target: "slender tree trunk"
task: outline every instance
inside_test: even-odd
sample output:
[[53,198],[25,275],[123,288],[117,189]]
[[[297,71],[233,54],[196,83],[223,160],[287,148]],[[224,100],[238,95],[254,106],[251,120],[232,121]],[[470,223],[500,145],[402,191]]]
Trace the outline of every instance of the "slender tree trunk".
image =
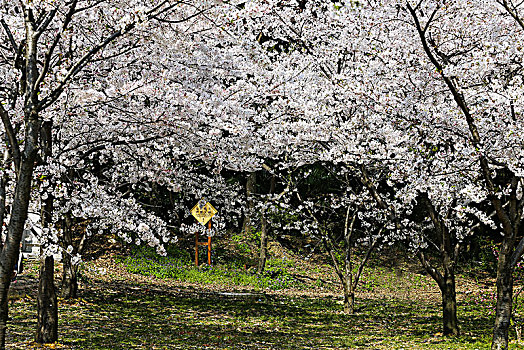
[[[43,256],[41,252],[40,266],[39,284],[37,306],[37,330],[35,340],[38,343],[52,343],[58,341],[58,310],[57,299],[54,281],[54,256]],[[53,202],[53,197],[49,194],[42,209],[42,228],[48,228],[52,218]]]
[[[260,244],[257,273],[260,274],[264,271],[267,258],[268,231],[267,223],[266,210],[262,208],[261,215],[261,229]],[[274,174],[271,178],[270,188],[269,193],[272,194],[275,192],[276,182],[276,178]]]
[[0,301],[0,349],[5,350],[5,340],[7,328],[8,310],[8,302],[7,295],[9,286],[4,283],[0,283],[0,294],[2,297]]
[[[0,250],[2,246],[4,239],[4,222],[6,215],[6,201],[7,197],[6,188],[9,178],[7,172],[4,171],[0,179]],[[9,160],[10,154],[7,148],[4,153],[3,166],[5,168],[9,167]]]
[[353,258],[352,254],[353,240],[353,230],[354,224],[357,216],[358,215],[354,214],[349,225],[350,213],[350,207],[349,205],[346,211],[344,231],[344,238],[345,244],[344,259],[345,275],[342,282],[344,285],[344,312],[349,314],[353,314],[355,310],[355,294],[356,284],[353,283]]
[[67,253],[63,257],[63,275],[61,287],[61,297],[64,299],[73,299],[77,298],[78,287],[77,274],[76,268],[72,265],[71,258]]
[[505,256],[500,254],[497,269],[497,279],[496,283],[497,287],[497,296],[496,313],[491,350],[504,350],[508,349],[509,333],[510,322],[512,313],[513,291],[513,268],[509,265]]
[[[57,341],[58,337],[58,310],[57,299],[54,281],[54,258],[51,256],[42,256],[41,252],[38,299],[37,306],[38,306],[37,329],[35,340],[38,343],[52,343]],[[46,121],[42,124],[41,133],[41,147],[43,151],[43,162],[47,163],[52,154],[52,121]],[[42,202],[41,216],[42,228],[49,228],[52,222],[54,199],[51,193],[48,193],[47,198]],[[53,190],[53,180],[51,177],[49,188],[43,188],[44,191]]]
[[[323,241],[326,249],[331,258],[336,273],[339,278],[343,288],[344,302],[344,313],[349,314],[353,314],[355,310],[355,291],[358,284],[358,277],[354,276],[353,272],[351,268],[351,263],[347,264],[352,260],[347,255],[348,250],[345,251],[345,268],[343,271],[340,266],[334,251],[334,245],[332,239],[329,235],[325,233]],[[363,264],[366,263],[362,260]]]
[[344,313],[349,314],[353,314],[355,310],[355,292],[353,286],[352,280],[352,276],[345,276],[343,283],[344,301]]
[[254,203],[253,196],[255,191],[256,181],[256,172],[250,172],[247,178],[246,186],[247,206],[247,210],[244,216],[244,219],[242,227],[242,233],[247,234],[251,231],[252,223],[252,219],[254,207]]
[[0,350],[5,349],[5,338],[7,326],[8,310],[8,292],[15,263],[18,259],[19,249],[24,227],[27,217],[27,213],[30,195],[32,177],[35,155],[36,153],[30,152],[31,157],[26,161],[22,162],[15,192],[6,240],[0,254]]
[[6,324],[8,316],[8,292],[15,263],[18,258],[20,244],[27,216],[34,165],[36,157],[36,146],[38,138],[37,132],[39,123],[35,115],[31,114],[27,116],[28,123],[26,126],[26,140],[24,152],[25,159],[20,163],[13,201],[10,219],[7,232],[6,240],[0,253],[0,350],[5,349]]
[[260,274],[264,271],[267,258],[267,243],[268,239],[267,228],[267,221],[265,213],[264,209],[261,214],[261,226],[260,247],[257,273]]
[[[366,253],[358,265],[357,271],[353,273],[353,258],[352,254],[354,226],[357,216],[356,211],[352,216],[351,223],[349,222],[350,216],[350,207],[348,207],[345,220],[344,237],[345,244],[344,255],[344,271],[339,265],[335,252],[335,242],[332,236],[326,232],[322,232],[323,236],[323,241],[326,249],[331,258],[336,273],[342,283],[344,295],[344,312],[352,315],[355,311],[355,295],[361,275],[366,264],[379,241],[385,226],[382,227],[378,232],[376,239],[371,242],[368,247]],[[315,217],[315,220],[318,224],[318,220]]]
[[[62,253],[63,269],[63,273],[61,291],[61,297],[65,299],[73,299],[77,297],[78,286],[77,275],[77,266],[74,266],[72,263],[71,255],[66,252]],[[64,244],[65,247],[73,246],[72,232],[71,221],[67,216],[64,221],[64,228],[63,232]]]

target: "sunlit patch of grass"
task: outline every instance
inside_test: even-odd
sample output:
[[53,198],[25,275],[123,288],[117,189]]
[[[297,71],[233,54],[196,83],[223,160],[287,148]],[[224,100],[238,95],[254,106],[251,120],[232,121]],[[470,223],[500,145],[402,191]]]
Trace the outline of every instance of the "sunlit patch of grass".
[[263,274],[256,274],[252,271],[246,271],[242,266],[238,266],[233,264],[212,266],[204,265],[196,267],[189,261],[183,259],[140,253],[122,260],[128,272],[139,274],[146,276],[153,276],[160,279],[171,279],[186,282],[204,284],[221,284],[226,285],[251,287],[256,290],[261,290],[265,289],[274,290],[279,290],[289,288],[306,288],[303,284],[292,276],[287,269],[288,266],[286,262],[276,261],[269,261],[266,269]]

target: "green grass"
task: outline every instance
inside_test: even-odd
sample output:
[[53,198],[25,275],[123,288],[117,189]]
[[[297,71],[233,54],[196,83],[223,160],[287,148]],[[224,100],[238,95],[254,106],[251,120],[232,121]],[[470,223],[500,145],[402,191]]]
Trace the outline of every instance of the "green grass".
[[[233,300],[215,295],[151,291],[145,286],[102,292],[90,292],[76,304],[60,304],[60,333],[59,348],[74,349],[316,349],[488,349],[493,320],[482,305],[460,305],[461,325],[463,336],[455,338],[445,338],[440,335],[440,309],[438,305],[402,300],[391,300],[387,302],[371,299],[359,299],[358,303],[361,307],[356,315],[346,315],[341,312],[342,304],[333,298],[291,298],[279,297],[250,300]],[[10,348],[31,348],[30,342],[36,325],[34,300],[22,299],[11,304],[12,321],[8,333]]]
[[[435,283],[429,277],[406,271],[401,274],[382,266],[374,266],[367,269],[362,277],[362,297],[356,299],[357,312],[353,315],[344,314],[341,297],[319,297],[317,290],[319,280],[299,285],[304,290],[282,290],[290,286],[274,284],[279,276],[289,276],[297,268],[291,260],[275,259],[268,262],[268,273],[261,277],[248,273],[236,264],[196,268],[190,265],[190,257],[173,253],[170,258],[160,257],[144,249],[130,257],[117,259],[113,264],[117,267],[101,276],[93,274],[87,291],[82,290],[82,299],[67,303],[61,302],[59,308],[60,322],[59,341],[53,348],[70,349],[403,349],[449,349],[462,350],[489,349],[494,317],[493,311],[494,303],[491,287],[474,289],[460,297],[458,313],[462,336],[452,338],[442,337],[441,308]],[[13,318],[9,325],[7,343],[9,349],[41,349],[31,342],[36,326],[36,300],[22,295],[10,302],[10,314]],[[260,294],[246,299],[236,296],[211,292],[216,286],[210,284],[227,285],[230,290],[247,289],[273,289],[272,293]],[[158,277],[154,282],[133,283],[123,267],[129,272]],[[19,282],[33,283],[24,293],[34,293],[35,277],[28,270],[28,275],[22,275]],[[86,271],[97,270],[96,263],[86,263]],[[185,284],[176,285],[176,281],[199,282],[189,287]],[[510,345],[510,349],[524,349],[514,341]],[[515,332],[511,327],[510,340],[515,339]]]
[[195,267],[192,262],[185,257],[159,256],[152,252],[143,249],[138,251],[132,256],[124,258],[123,261],[128,272],[164,279],[172,279],[178,281],[203,284],[221,284],[231,286],[239,286],[250,287],[256,290],[279,290],[289,288],[306,288],[303,284],[292,276],[289,272],[290,262],[281,259],[269,260],[265,272],[260,275],[255,274],[254,271],[246,271],[243,266],[234,263],[211,266],[205,264],[199,267]]

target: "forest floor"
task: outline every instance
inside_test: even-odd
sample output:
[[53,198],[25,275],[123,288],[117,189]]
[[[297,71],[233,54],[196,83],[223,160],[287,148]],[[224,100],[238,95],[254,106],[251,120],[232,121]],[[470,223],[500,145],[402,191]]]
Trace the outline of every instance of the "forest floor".
[[[357,311],[350,315],[343,312],[341,288],[331,267],[318,261],[314,263],[288,254],[285,271],[296,283],[288,287],[279,289],[210,281],[194,282],[186,280],[131,273],[128,260],[112,253],[84,263],[84,279],[80,286],[79,298],[71,301],[59,300],[59,340],[56,344],[39,345],[32,343],[36,327],[36,299],[38,266],[34,263],[28,264],[24,272],[11,287],[10,315],[12,319],[8,325],[7,348],[12,349],[488,349],[494,317],[494,280],[485,274],[460,274],[457,283],[461,337],[442,337],[440,295],[434,282],[412,266],[403,264],[391,266],[382,262],[375,263],[364,271],[356,303]],[[510,349],[524,349],[524,345],[515,340],[515,333],[512,327]],[[57,263],[57,281],[61,267]]]

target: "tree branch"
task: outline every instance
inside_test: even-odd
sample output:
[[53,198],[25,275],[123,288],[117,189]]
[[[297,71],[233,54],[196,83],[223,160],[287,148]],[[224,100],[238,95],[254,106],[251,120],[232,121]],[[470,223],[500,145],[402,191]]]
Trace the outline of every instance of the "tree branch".
[[440,272],[435,269],[427,259],[424,253],[420,250],[417,252],[417,256],[424,268],[431,276],[437,283],[441,288],[441,290],[444,285],[444,282],[443,277],[440,273]]
[[471,134],[471,142],[479,151],[479,159],[485,182],[491,198],[491,201],[494,206],[498,216],[502,223],[506,234],[511,234],[513,231],[511,221],[507,213],[503,210],[501,201],[497,196],[488,161],[482,150],[481,139],[476,125],[464,98],[452,81],[444,74],[442,66],[435,57],[430,49],[419,19],[415,11],[408,2],[407,7],[413,19],[424,50],[426,54],[441,76],[447,86],[459,108],[463,112]]
[[4,29],[11,45],[15,54],[17,53],[17,46],[16,41],[15,41],[11,31],[10,30],[3,18],[1,20],[0,18],[0,23]]
[[20,168],[21,155],[20,150],[19,144],[17,138],[7,111],[4,108],[0,103],[0,117],[4,125],[9,142],[11,152],[15,166],[15,173],[18,175]]
[[39,76],[35,83],[34,89],[38,88],[38,87],[44,79],[49,70],[51,58],[53,53],[61,38],[61,35],[67,28],[72,19],[78,0],[74,0],[71,4],[71,6],[65,18],[62,26],[62,30],[57,33],[52,44],[47,52],[44,58],[44,62],[43,67]]

